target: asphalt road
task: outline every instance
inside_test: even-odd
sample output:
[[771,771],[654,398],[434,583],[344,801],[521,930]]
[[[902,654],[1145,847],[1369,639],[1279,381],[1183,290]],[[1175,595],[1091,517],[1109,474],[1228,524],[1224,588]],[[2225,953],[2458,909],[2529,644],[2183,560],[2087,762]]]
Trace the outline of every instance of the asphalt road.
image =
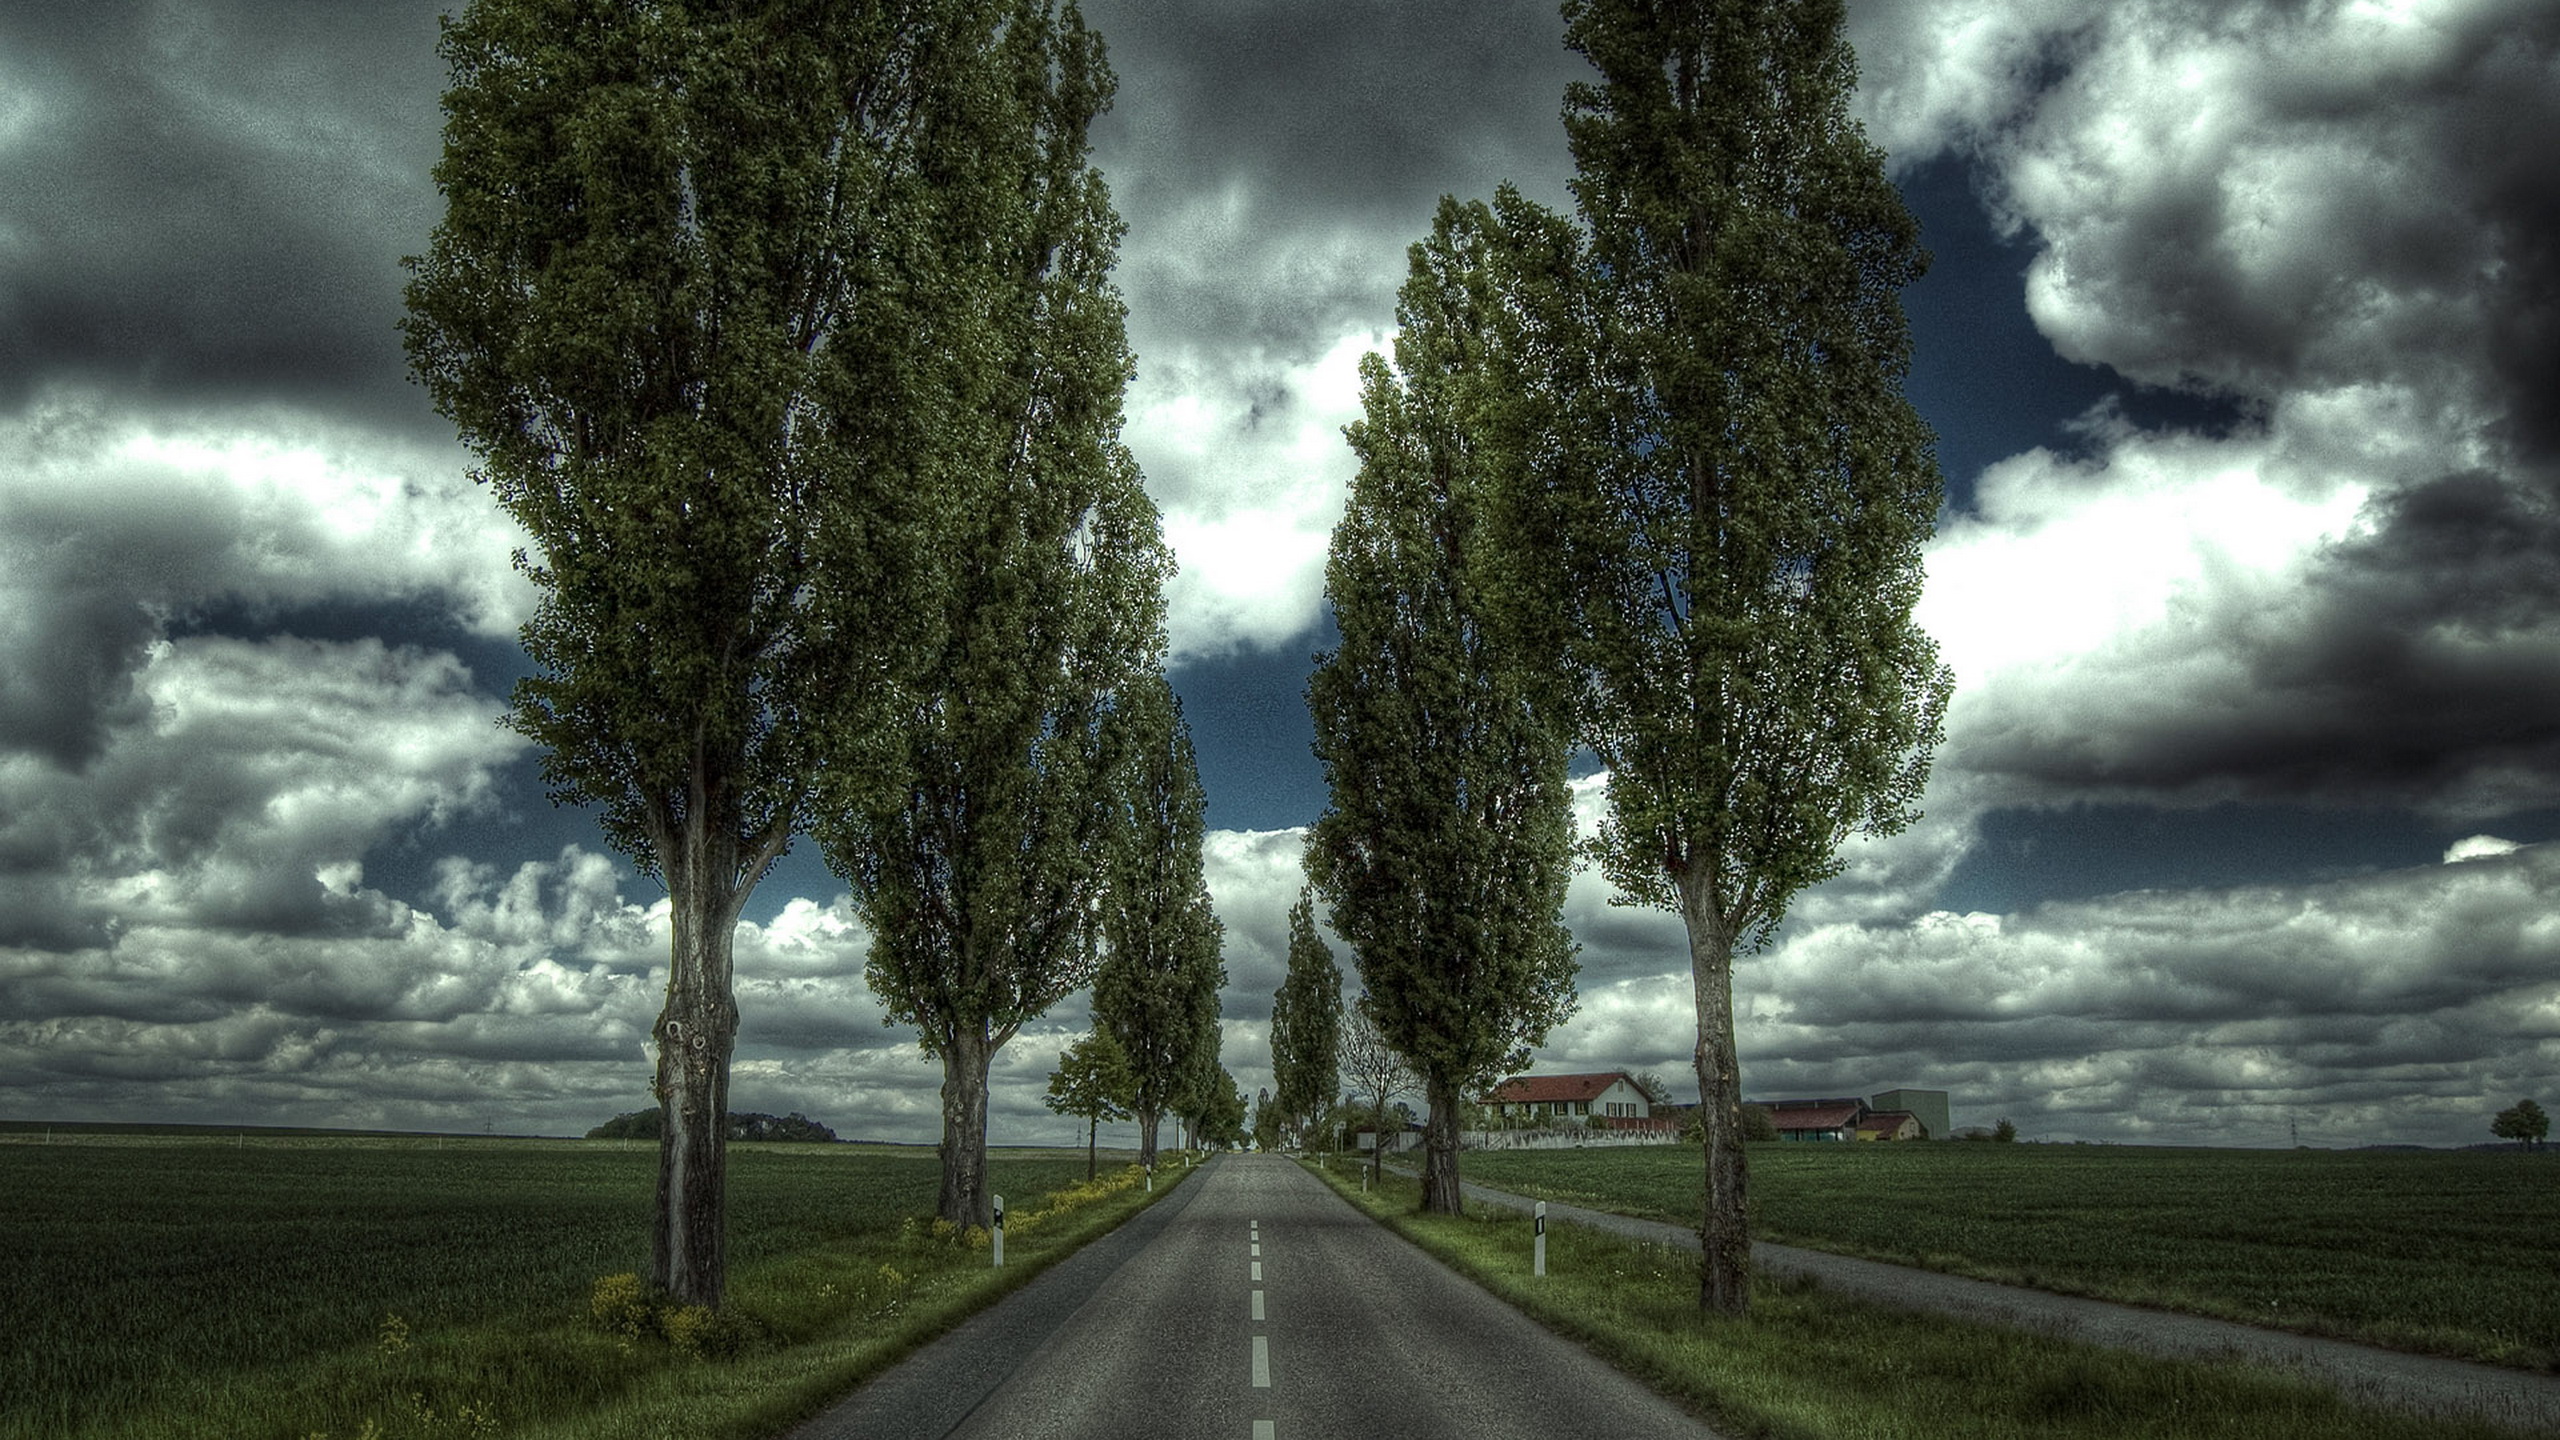
[[1306,1440],[1310,1437],[1464,1437],[1474,1440],[1624,1440],[1714,1435],[1690,1416],[1456,1276],[1366,1218],[1291,1161],[1265,1155],[1222,1155],[1175,1195],[907,1360],[796,1432],[791,1440],[853,1440],[857,1437],[1184,1437],[1188,1440]]

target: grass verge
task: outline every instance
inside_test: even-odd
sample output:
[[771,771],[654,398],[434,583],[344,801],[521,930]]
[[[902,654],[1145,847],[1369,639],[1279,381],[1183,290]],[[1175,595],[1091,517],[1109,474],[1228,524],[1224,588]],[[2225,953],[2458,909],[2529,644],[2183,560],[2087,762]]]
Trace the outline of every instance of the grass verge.
[[1549,1226],[1547,1277],[1531,1276],[1531,1221],[1510,1211],[1480,1207],[1463,1219],[1419,1214],[1419,1181],[1390,1173],[1382,1188],[1363,1195],[1357,1178],[1340,1171],[1316,1171],[1345,1198],[1457,1272],[1700,1415],[1735,1440],[1922,1440],[1951,1435],[2004,1440],[2510,1440],[2518,1433],[2462,1417],[2416,1416],[2351,1405],[2330,1388],[2239,1363],[2166,1360],[1867,1303],[1802,1282],[1758,1282],[1747,1320],[1714,1320],[1697,1312],[1697,1259],[1685,1251],[1633,1242],[1573,1225]]
[[990,1158],[993,1185],[1008,1197],[1006,1268],[992,1269],[984,1236],[926,1222],[939,1176],[933,1154],[816,1146],[732,1148],[729,1301],[718,1315],[652,1302],[631,1272],[644,1268],[656,1146],[587,1142],[303,1142],[233,1145],[157,1142],[0,1146],[0,1192],[13,1195],[13,1244],[0,1248],[0,1313],[12,1316],[0,1362],[0,1440],[436,1440],[503,1436],[547,1440],[770,1436],[922,1345],[1168,1193],[1186,1172],[1168,1166],[1150,1195],[1134,1165],[1085,1184],[1083,1154],[999,1152]]

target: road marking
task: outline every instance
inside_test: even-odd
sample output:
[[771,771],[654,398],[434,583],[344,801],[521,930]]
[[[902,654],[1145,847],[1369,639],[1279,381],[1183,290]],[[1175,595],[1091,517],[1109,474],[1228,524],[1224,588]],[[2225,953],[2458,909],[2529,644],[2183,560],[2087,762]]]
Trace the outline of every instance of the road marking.
[[1251,1255],[1257,1259],[1260,1255],[1260,1247],[1258,1241],[1251,1244]]
[[1264,1336],[1255,1335],[1252,1339],[1251,1383],[1254,1388],[1270,1388],[1268,1339]]
[[1258,1260],[1251,1263],[1251,1279],[1259,1283],[1262,1279],[1262,1265]]
[[1252,1440],[1276,1440],[1276,1436],[1274,1422],[1267,1420],[1257,1420],[1253,1422]]
[[1256,1322],[1262,1322],[1266,1320],[1265,1307],[1265,1292],[1259,1289],[1251,1291],[1251,1319]]

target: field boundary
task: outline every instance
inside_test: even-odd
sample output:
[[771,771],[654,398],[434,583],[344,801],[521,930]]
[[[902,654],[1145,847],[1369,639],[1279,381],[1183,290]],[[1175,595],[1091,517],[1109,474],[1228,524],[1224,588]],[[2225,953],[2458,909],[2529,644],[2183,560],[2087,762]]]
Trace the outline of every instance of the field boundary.
[[[2333,1386],[2353,1401],[2431,1414],[2459,1411],[2501,1424],[2560,1434],[2560,1377],[1994,1282],[1755,1240],[1752,1261],[1764,1274],[1805,1277],[1832,1289],[1903,1308],[1936,1313],[2175,1359],[2239,1359],[2267,1364]],[[1548,1219],[1697,1253],[1700,1237],[1692,1228],[1549,1201]],[[1535,1201],[1461,1179],[1466,1199],[1526,1213]],[[1389,1166],[1410,1178],[1409,1167]]]

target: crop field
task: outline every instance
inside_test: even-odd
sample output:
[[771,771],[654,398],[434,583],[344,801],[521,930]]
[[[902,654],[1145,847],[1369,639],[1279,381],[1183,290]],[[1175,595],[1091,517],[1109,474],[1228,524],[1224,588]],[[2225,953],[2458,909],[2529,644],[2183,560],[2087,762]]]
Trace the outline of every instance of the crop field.
[[[0,1438],[216,1436],[289,1440],[540,1434],[754,1434],[857,1378],[1138,1206],[1137,1190],[1085,1191],[1082,1153],[997,1151],[990,1170],[1009,1210],[1007,1279],[990,1276],[984,1240],[927,1226],[939,1181],[933,1152],[846,1146],[735,1146],[730,1153],[730,1302],[717,1326],[654,1321],[628,1306],[607,1315],[608,1276],[646,1273],[657,1150],[654,1143],[478,1140],[98,1138],[48,1144],[14,1135],[0,1158]],[[768,1393],[735,1404],[707,1392],[750,1385]]]
[[[2491,1152],[2253,1151],[2019,1144],[1760,1145],[1750,1147],[1750,1207],[1755,1237],[2013,1283],[2533,1369],[2560,1369],[2560,1284],[2554,1284],[2548,1237],[2560,1231],[2560,1164],[2543,1157]],[[1700,1152],[1689,1146],[1466,1153],[1465,1179],[1528,1195],[1694,1226],[1702,1205]]]
[[2379,1408],[2312,1378],[2235,1358],[2170,1359],[1872,1302],[1797,1280],[1763,1277],[1754,1282],[1750,1320],[1739,1323],[1700,1317],[1695,1255],[1570,1224],[1548,1231],[1546,1275],[1532,1278],[1530,1222],[1514,1210],[1472,1205],[1464,1219],[1420,1213],[1418,1180],[1391,1172],[1383,1188],[1365,1193],[1339,1169],[1320,1173],[1348,1200],[1524,1312],[1697,1412],[1723,1434],[1805,1440],[2478,1440],[2521,1440],[2520,1428],[2466,1413]]

